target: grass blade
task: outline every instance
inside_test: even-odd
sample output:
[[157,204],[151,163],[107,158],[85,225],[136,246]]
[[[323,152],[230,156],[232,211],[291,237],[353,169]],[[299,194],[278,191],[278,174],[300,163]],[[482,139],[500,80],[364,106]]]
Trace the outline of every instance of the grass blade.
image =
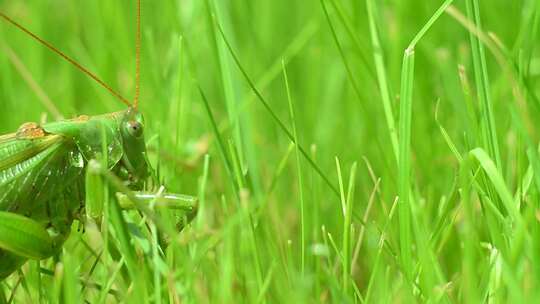
[[[262,95],[257,89],[245,70],[241,64],[236,54],[233,50],[223,30],[217,22],[216,24],[225,43],[237,66],[248,83],[251,89],[258,99],[280,128],[291,141],[294,141],[294,136],[285,125],[279,118],[275,113]],[[333,191],[339,197],[339,193],[337,189],[330,181],[320,168],[311,158],[303,147],[299,144],[299,149],[302,154],[319,175],[325,182]]]

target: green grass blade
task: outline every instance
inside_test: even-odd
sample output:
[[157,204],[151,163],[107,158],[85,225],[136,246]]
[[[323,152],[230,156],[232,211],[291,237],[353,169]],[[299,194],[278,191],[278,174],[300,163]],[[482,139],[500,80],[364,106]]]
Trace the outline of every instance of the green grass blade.
[[290,118],[292,126],[296,153],[296,157],[298,180],[298,184],[300,204],[301,230],[301,273],[304,274],[305,272],[305,254],[306,239],[305,214],[304,191],[303,175],[302,170],[300,157],[301,153],[299,148],[300,144],[297,131],[294,107],[293,104],[286,70],[285,66],[285,62],[283,60],[282,65],[283,74],[287,96],[289,107]]
[[[215,136],[216,136],[219,151],[224,163],[226,171],[232,182],[235,176],[233,172],[233,168],[230,160],[226,151],[227,151],[220,132],[217,126],[217,124],[207,99],[201,87],[199,87],[199,92],[202,100],[209,119]],[[238,190],[236,186],[232,186],[237,196],[238,196]]]
[[401,76],[399,134],[399,192],[398,190],[400,200],[399,209],[400,243],[401,263],[407,279],[411,283],[413,279],[413,260],[411,249],[412,240],[411,235],[411,214],[412,194],[410,190],[411,184],[410,180],[411,176],[411,127],[414,74],[414,50],[417,44],[438,19],[444,11],[452,2],[452,0],[446,0],[439,8],[415,36],[404,53]]
[[376,3],[372,0],[366,0],[367,12],[369,23],[372,46],[379,89],[383,105],[385,117],[396,161],[397,162],[399,158],[398,153],[398,139],[394,116],[392,112],[392,108],[390,91],[388,81],[386,74],[386,68],[384,63],[383,52],[378,32],[375,12],[377,9]]
[[[471,47],[477,93],[478,98],[481,106],[481,117],[483,124],[483,143],[489,154],[494,160],[497,168],[501,169],[501,163],[497,133],[493,111],[493,102],[491,97],[490,86],[487,69],[487,65],[485,55],[484,46],[474,34],[469,32]],[[480,18],[479,4],[477,0],[466,0],[467,14],[470,19],[474,21],[475,26],[480,30],[482,30]]]
[[343,228],[342,252],[343,260],[343,275],[342,273],[343,281],[343,290],[346,295],[350,295],[351,285],[355,282],[351,282],[352,258],[352,238],[351,240],[352,232],[352,222],[353,212],[354,190],[356,179],[357,163],[355,162],[352,166],[350,172],[348,189],[347,191],[346,210],[344,215]]
[[366,107],[359,88],[354,76],[351,65],[350,64],[346,57],[338,37],[336,31],[332,22],[325,3],[326,0],[320,0],[321,5],[323,9],[324,14],[331,30],[332,36],[337,47],[341,58],[345,67],[349,81],[355,93],[361,108],[366,114]]
[[411,231],[411,217],[410,213],[411,195],[410,189],[411,161],[411,125],[413,84],[414,74],[414,51],[411,49],[406,49],[403,61],[401,84],[401,92],[399,130],[399,192],[399,214],[400,248],[401,260],[403,269],[408,280],[412,280],[413,265],[411,247],[412,242]]
[[[261,103],[281,129],[291,141],[294,141],[294,137],[293,135],[272,109],[260,92],[259,92],[243,67],[240,62],[236,54],[233,50],[223,30],[218,23],[217,26],[225,43],[237,66],[248,83],[251,89]],[[320,168],[311,158],[305,150],[300,144],[299,147],[300,151],[311,166],[315,169],[320,176],[333,191],[336,195],[340,195],[337,189],[330,181]]]

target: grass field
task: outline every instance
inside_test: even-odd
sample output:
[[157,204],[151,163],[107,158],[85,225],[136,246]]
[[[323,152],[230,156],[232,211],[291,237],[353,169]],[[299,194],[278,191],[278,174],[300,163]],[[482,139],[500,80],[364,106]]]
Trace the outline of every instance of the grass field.
[[[142,1],[142,58],[141,108],[146,120],[146,138],[151,160],[168,191],[198,196],[201,209],[189,227],[169,238],[169,246],[160,246],[156,224],[133,211],[123,213],[129,228],[128,241],[113,218],[104,223],[105,232],[87,224],[84,233],[76,222],[60,256],[39,262],[31,261],[2,283],[8,299],[16,303],[58,302],[67,303],[312,303],[436,303],[519,303],[540,297],[540,156],[538,152],[540,108],[540,1],[531,0],[436,0],[331,0],[309,1],[266,0]],[[0,0],[0,10],[80,62],[129,99],[134,95],[136,1]],[[24,121],[40,122],[117,111],[126,107],[85,75],[4,21],[0,27],[0,134],[14,132]],[[162,211],[165,226],[172,227],[171,212]]]

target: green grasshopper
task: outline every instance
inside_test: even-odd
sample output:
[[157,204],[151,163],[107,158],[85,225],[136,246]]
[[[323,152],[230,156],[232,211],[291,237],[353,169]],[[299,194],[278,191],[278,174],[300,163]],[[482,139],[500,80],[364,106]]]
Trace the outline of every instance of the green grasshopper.
[[180,210],[189,221],[197,212],[197,198],[189,196],[176,194],[143,192],[146,180],[156,180],[148,160],[144,136],[144,119],[138,108],[140,73],[140,0],[137,2],[136,75],[135,97],[132,104],[113,90],[96,76],[67,56],[1,12],[1,19],[21,30],[72,64],[97,82],[128,106],[127,110],[96,116],[81,116],[77,118],[40,125],[33,123],[25,123],[14,133],[0,136],[0,280],[5,279],[29,259],[39,260],[49,258],[58,252],[67,238],[74,219],[84,223],[86,217],[99,220],[104,208],[103,199],[85,191],[87,187],[99,181],[106,182],[105,176],[113,177],[115,181],[124,181],[117,186],[119,206],[126,209],[147,205],[162,206]]

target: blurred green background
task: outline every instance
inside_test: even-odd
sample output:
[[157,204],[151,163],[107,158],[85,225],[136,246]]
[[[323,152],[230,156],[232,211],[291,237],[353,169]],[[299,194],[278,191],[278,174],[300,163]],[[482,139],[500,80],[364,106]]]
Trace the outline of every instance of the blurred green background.
[[[382,54],[395,125],[399,118],[402,59],[406,47],[444,1],[387,0],[377,1],[323,0],[319,1],[249,0],[205,1],[169,0],[142,2],[141,108],[147,123],[146,135],[151,157],[169,191],[200,196],[201,210],[192,227],[183,232],[183,244],[171,244],[178,260],[163,259],[170,267],[161,272],[162,290],[155,297],[149,292],[148,299],[168,301],[177,298],[186,303],[289,302],[385,302],[434,301],[451,302],[516,300],[539,295],[538,253],[534,251],[537,236],[534,216],[538,189],[523,193],[533,211],[522,213],[529,226],[515,233],[523,238],[514,242],[513,235],[485,216],[484,198],[494,201],[499,199],[488,178],[481,179],[479,195],[472,198],[474,221],[469,223],[464,215],[458,173],[463,164],[449,148],[448,137],[462,155],[476,147],[483,147],[481,121],[485,114],[477,99],[469,31],[450,15],[444,12],[415,48],[414,94],[412,107],[411,196],[414,200],[412,238],[414,278],[407,280],[400,256],[400,235],[397,216],[389,220],[389,212],[398,194],[399,169],[395,161],[373,55]],[[529,163],[527,151],[536,153],[538,109],[535,105],[540,71],[538,22],[540,5],[536,0],[457,1],[451,7],[466,18],[466,2],[478,3],[483,28],[497,49],[504,50],[503,66],[486,47],[489,88],[502,162],[498,169],[511,193],[517,192]],[[0,10],[87,67],[130,100],[134,93],[136,1],[2,0]],[[6,22],[0,25],[0,133],[14,132],[23,122],[53,120],[58,116],[28,84],[29,78],[39,86],[64,118],[123,110],[125,106],[83,74]],[[278,118],[293,132],[281,62],[286,66],[298,140],[334,187],[339,188],[335,157],[339,158],[346,197],[351,164],[358,163],[351,199],[352,225],[348,250],[341,200],[302,156],[299,164],[290,139],[257,97],[232,56],[220,32],[219,25],[248,76]],[[233,165],[234,176],[229,176],[198,87],[205,93],[224,143],[226,156]],[[88,252],[76,241],[69,242],[73,260],[85,265]],[[15,298],[24,303],[34,301],[31,283],[18,291]],[[119,277],[112,286],[129,299],[129,279]],[[492,225],[499,227],[507,248],[498,248]],[[91,303],[98,293],[88,286],[81,292]],[[380,39],[380,48],[374,48],[370,30],[376,30]],[[524,93],[524,105],[515,96],[516,87]],[[471,252],[463,249],[467,239],[475,244]],[[113,271],[104,263],[99,263],[102,273]],[[85,278],[88,266],[75,268]],[[88,236],[75,232],[71,237],[77,240]],[[342,275],[346,263],[350,268],[350,276]],[[206,153],[209,161],[206,179],[204,167]],[[521,134],[518,122],[523,122],[527,131]],[[366,2],[373,4],[373,11],[368,15]],[[149,291],[156,283],[148,277]],[[477,291],[467,291],[471,283]],[[509,79],[517,79],[517,87]],[[432,268],[433,276],[425,275]]]

